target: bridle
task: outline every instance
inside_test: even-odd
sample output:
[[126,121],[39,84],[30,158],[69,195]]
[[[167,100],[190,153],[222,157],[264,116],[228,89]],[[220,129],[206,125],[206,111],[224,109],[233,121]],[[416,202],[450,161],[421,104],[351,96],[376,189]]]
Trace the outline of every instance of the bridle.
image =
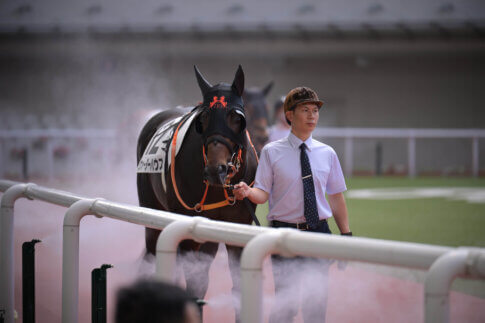
[[[178,133],[181,126],[185,123],[187,119],[185,119],[180,122],[175,131],[172,139],[171,148],[171,160],[170,171],[173,188],[177,198],[181,205],[188,210],[192,210],[199,212],[223,207],[228,205],[233,206],[236,202],[235,196],[229,196],[227,188],[231,186],[230,182],[233,178],[240,170],[243,164],[242,153],[242,147],[238,145],[237,149],[231,148],[232,154],[231,159],[228,165],[231,170],[226,176],[222,187],[224,192],[225,200],[219,202],[208,204],[204,204],[208,193],[209,184],[207,180],[204,181],[205,185],[204,193],[200,202],[191,207],[185,203],[180,194],[175,177],[175,156]],[[255,148],[251,140],[249,133],[246,128],[245,135],[249,144],[250,145],[258,163],[260,163]],[[206,146],[205,141],[202,146],[204,164],[207,165]],[[225,138],[226,143],[221,142],[230,146]],[[253,185],[254,182],[250,184]]]
[[[228,185],[229,184],[231,179],[238,173],[240,168],[243,163],[242,156],[242,151],[243,151],[242,147],[236,147],[238,148],[232,150],[232,154],[230,159],[227,165],[229,167],[230,171],[228,171],[226,176],[224,180],[224,185]],[[207,158],[205,145],[202,146],[204,165],[207,165],[208,160]],[[249,133],[247,133],[248,139],[248,141],[252,143],[249,136]],[[208,182],[205,179],[204,182]]]

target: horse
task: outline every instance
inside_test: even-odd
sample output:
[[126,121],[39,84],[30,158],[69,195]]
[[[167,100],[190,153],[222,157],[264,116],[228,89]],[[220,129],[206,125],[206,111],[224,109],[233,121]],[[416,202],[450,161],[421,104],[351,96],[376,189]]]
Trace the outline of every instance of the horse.
[[271,81],[262,89],[256,87],[252,87],[244,90],[243,99],[245,103],[245,108],[247,119],[247,127],[253,141],[253,143],[259,155],[263,147],[268,141],[269,136],[268,131],[269,118],[268,113],[268,108],[266,98],[272,88],[274,83]]
[[[138,198],[140,206],[173,212],[190,216],[203,216],[214,220],[225,221],[249,225],[253,221],[251,213],[255,211],[255,204],[236,200],[226,187],[244,181],[249,184],[253,182],[257,166],[257,154],[246,129],[246,116],[242,97],[244,89],[244,73],[240,65],[237,70],[232,84],[222,83],[211,85],[202,75],[196,66],[194,66],[196,78],[204,100],[190,112],[184,113],[179,110],[165,110],[153,116],[143,128],[138,138],[137,151],[138,172],[137,177]],[[182,265],[186,279],[187,290],[202,300],[208,288],[208,274],[210,263],[202,262],[196,266]],[[212,260],[218,249],[218,244],[210,242],[200,244],[192,240],[183,240],[179,247],[179,255],[191,256],[195,253],[198,258],[209,255]],[[233,282],[233,293],[237,295],[240,289],[239,280],[239,259],[243,248],[227,245],[231,275]],[[161,231],[146,227],[145,238],[147,254],[155,254],[156,242]],[[195,268],[200,269],[202,277],[194,277],[187,274]],[[156,155],[165,153],[165,161],[161,161]]]

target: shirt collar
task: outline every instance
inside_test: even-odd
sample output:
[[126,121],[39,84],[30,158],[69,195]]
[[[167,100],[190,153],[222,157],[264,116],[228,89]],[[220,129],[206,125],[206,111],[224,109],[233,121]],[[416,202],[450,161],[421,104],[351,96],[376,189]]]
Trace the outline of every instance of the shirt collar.
[[290,144],[293,148],[299,149],[300,145],[304,142],[306,144],[308,151],[311,151],[313,147],[312,135],[304,141],[297,137],[291,132],[290,133],[288,136],[288,140]]

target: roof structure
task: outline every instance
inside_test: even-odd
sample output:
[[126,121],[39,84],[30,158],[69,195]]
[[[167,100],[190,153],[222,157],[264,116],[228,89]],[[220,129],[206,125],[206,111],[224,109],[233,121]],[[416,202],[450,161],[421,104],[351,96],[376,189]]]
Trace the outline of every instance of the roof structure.
[[243,33],[284,35],[305,33],[310,34],[325,34],[338,37],[354,34],[378,37],[387,34],[413,37],[425,34],[430,34],[446,37],[457,35],[477,36],[483,38],[485,31],[485,1],[477,0],[334,0],[327,1],[307,0],[302,1],[248,0],[242,2],[223,0],[200,1],[196,0],[143,0],[82,0],[76,1],[54,0],[3,0],[0,4],[0,33],[80,33],[87,32],[110,33]]

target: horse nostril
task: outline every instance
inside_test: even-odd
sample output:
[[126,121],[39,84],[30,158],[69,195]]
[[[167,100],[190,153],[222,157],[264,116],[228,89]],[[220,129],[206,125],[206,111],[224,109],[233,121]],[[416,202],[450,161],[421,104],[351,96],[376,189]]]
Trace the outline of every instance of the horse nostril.
[[208,179],[210,175],[210,173],[208,167],[205,167],[203,173],[203,175],[204,179]]
[[226,174],[227,170],[227,165],[219,165],[217,169],[219,174]]

